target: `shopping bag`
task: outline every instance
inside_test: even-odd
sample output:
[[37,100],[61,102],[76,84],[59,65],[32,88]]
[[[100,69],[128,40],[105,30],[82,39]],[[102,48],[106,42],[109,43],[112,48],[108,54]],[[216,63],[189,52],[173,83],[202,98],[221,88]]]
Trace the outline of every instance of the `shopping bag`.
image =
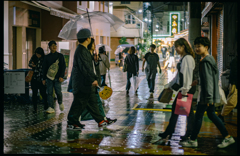
[[221,113],[222,116],[226,116],[227,115],[236,107],[237,103],[237,90],[235,85],[233,85],[231,92],[228,94],[227,99],[227,104],[224,105]]
[[227,104],[227,102],[225,94],[222,88],[219,86],[219,90],[220,98],[220,100],[221,98],[220,103],[216,103],[214,104],[216,108],[217,107],[218,107],[222,105]]
[[110,87],[106,86],[103,87],[105,88],[102,88],[98,86],[99,90],[100,88],[99,95],[103,100],[104,100],[108,99],[112,94],[112,89]]
[[172,95],[171,99],[168,104],[171,105],[172,105],[177,96],[179,91],[174,91],[174,89]]
[[33,79],[32,78],[34,71],[30,70],[25,78],[26,83],[27,82],[29,82]]
[[160,94],[158,98],[158,101],[164,103],[169,103],[172,97],[173,91],[171,90],[170,92],[168,89],[164,89]]
[[181,115],[185,115],[189,116],[191,106],[192,102],[193,94],[188,94],[187,93],[188,97],[182,97],[182,94],[179,92],[177,96],[176,106],[175,109],[174,114]]

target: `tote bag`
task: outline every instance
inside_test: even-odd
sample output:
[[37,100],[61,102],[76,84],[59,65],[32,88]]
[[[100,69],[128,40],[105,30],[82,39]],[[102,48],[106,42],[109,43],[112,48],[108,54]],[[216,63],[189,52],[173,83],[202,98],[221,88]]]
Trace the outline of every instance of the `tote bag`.
[[175,109],[174,114],[181,115],[185,115],[189,116],[191,106],[192,102],[193,94],[186,94],[189,96],[185,98],[184,96],[182,100],[182,95],[179,91],[177,98],[176,105]]
[[31,82],[33,75],[34,71],[30,70],[25,78],[25,82]]
[[227,97],[227,104],[224,105],[221,113],[222,116],[226,116],[227,115],[236,107],[237,103],[237,95],[238,97],[237,93],[237,90],[235,85],[234,84],[232,90],[234,90],[230,92]]
[[158,98],[158,101],[164,103],[169,103],[172,97],[173,91],[167,91],[167,89],[164,89],[160,94]]

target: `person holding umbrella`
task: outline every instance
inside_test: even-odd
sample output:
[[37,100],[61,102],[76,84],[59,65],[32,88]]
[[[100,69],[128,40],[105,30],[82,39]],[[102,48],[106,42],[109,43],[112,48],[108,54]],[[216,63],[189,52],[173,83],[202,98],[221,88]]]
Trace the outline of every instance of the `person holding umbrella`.
[[78,33],[77,32],[77,37],[80,44],[78,45],[74,55],[73,65],[72,72],[72,82],[73,92],[74,98],[70,109],[68,115],[67,119],[68,117],[67,129],[72,130],[80,130],[84,128],[84,125],[79,122],[79,118],[82,113],[86,108],[90,113],[91,115],[98,124],[98,127],[105,127],[113,123],[115,123],[104,119],[104,118],[100,113],[97,101],[96,93],[98,84],[98,78],[92,56],[87,47],[91,42],[91,35],[92,37],[90,30],[85,28],[86,29],[80,29]]
[[108,58],[106,54],[105,46],[103,46],[99,48],[99,66],[101,78],[101,87],[106,86],[107,86],[105,82],[107,70],[109,70],[110,66],[110,63]]

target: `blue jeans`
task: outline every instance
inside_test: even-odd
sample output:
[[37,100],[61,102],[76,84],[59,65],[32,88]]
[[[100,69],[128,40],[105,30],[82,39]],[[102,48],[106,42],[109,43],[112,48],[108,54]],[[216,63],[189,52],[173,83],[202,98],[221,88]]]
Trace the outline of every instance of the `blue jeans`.
[[197,110],[196,110],[194,123],[191,138],[190,136],[191,140],[193,140],[197,139],[197,135],[198,135],[202,125],[202,121],[203,117],[205,111],[207,111],[207,115],[210,120],[214,123],[221,133],[223,137],[224,137],[228,136],[228,132],[225,127],[223,123],[219,117],[215,114],[215,106],[210,104],[208,107],[207,104],[203,105],[204,104],[198,104],[197,106]]
[[107,86],[105,82],[106,77],[106,73],[105,75],[101,75],[101,88],[103,86]]
[[127,72],[127,81],[126,90],[128,91],[130,89],[131,85],[130,78],[133,76],[131,75],[136,76],[138,76],[136,74],[134,75],[133,73],[129,72]]
[[55,91],[55,92],[57,96],[58,102],[60,104],[62,104],[62,98],[61,83],[58,79],[51,80],[47,78],[46,80],[47,94],[48,106],[52,108],[54,108],[53,90],[54,87]]
[[155,83],[156,73],[154,74],[152,74],[152,78],[151,79],[147,79],[148,83],[148,86],[150,90],[150,92],[153,92],[154,94]]

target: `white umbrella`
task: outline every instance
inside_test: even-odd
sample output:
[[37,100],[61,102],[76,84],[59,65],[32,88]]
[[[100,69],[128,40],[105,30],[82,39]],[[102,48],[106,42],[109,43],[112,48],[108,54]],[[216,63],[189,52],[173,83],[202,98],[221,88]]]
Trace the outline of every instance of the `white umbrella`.
[[[63,27],[58,36],[60,38],[67,39],[65,40],[77,39],[77,37],[76,35],[79,30],[83,28],[87,28],[91,30],[89,22],[89,17],[90,17],[92,27],[98,28],[98,27],[100,23],[104,23],[106,26],[109,25],[111,31],[115,31],[123,25],[124,25],[124,22],[114,15],[111,14],[106,12],[95,11],[93,12],[89,12],[89,16],[88,18],[88,14],[86,13],[79,15],[78,15],[74,18],[69,20]],[[92,35],[95,35],[97,34],[93,34],[93,32],[92,31]],[[85,38],[85,36],[84,36],[81,38]]]
[[127,47],[120,47],[116,49],[115,54],[119,54],[121,52],[123,52],[121,51]]
[[98,49],[100,47],[105,46],[105,50],[108,51],[112,51],[112,49],[110,48],[111,47],[105,44],[98,44],[97,46],[96,44],[96,49]]

